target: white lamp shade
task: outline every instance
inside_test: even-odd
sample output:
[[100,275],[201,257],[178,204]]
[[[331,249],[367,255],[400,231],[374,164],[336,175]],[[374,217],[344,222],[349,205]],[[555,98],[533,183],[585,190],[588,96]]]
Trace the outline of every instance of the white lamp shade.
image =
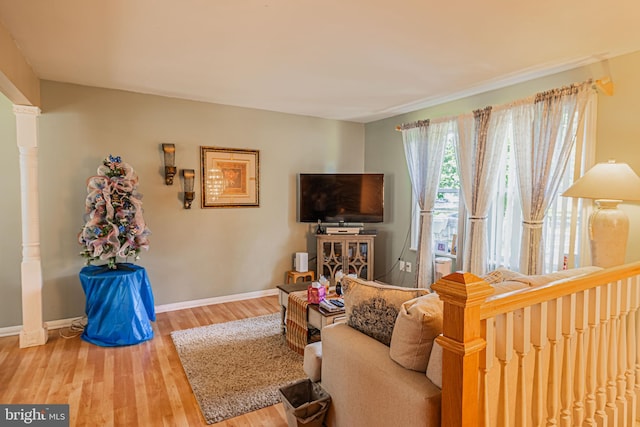
[[616,163],[614,160],[607,163],[598,163],[579,179],[568,189],[561,196],[595,199],[604,199],[634,201],[640,201],[640,177],[625,163]]

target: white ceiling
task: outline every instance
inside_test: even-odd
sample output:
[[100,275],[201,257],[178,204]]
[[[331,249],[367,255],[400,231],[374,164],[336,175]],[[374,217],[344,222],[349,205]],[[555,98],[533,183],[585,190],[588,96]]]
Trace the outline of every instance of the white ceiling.
[[43,79],[334,119],[366,122],[407,112],[450,99],[498,87],[640,49],[640,0],[617,0],[613,2],[586,0],[439,0],[119,0],[0,0],[0,21],[10,33],[38,76]]

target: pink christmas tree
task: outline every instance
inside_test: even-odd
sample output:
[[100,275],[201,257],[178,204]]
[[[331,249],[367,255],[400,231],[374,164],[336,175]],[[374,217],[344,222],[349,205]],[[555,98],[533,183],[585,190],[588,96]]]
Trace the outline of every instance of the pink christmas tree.
[[78,236],[79,243],[85,247],[81,254],[86,260],[87,265],[97,261],[105,261],[110,269],[117,269],[117,259],[127,260],[131,258],[138,260],[141,248],[148,249],[148,236],[150,232],[144,221],[141,199],[142,195],[136,192],[138,177],[130,165],[121,161],[120,156],[114,157],[109,155],[98,169],[97,175],[89,178],[87,182],[86,212],[84,216],[85,224]]

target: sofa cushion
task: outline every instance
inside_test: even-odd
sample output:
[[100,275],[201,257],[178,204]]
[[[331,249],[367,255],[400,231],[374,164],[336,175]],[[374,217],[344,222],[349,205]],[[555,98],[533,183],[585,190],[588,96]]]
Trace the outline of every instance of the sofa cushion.
[[503,281],[522,281],[528,283],[526,280],[528,276],[516,271],[510,270],[506,268],[502,267],[501,267],[494,271],[497,272],[503,277]]
[[528,286],[541,286],[556,281],[578,277],[598,271],[602,270],[602,267],[590,266],[563,270],[546,274],[536,275],[525,275],[521,273],[502,268],[497,269],[496,271],[500,272],[504,278],[504,281],[512,281],[525,283]]
[[498,270],[494,270],[481,278],[490,284],[500,283],[504,281],[504,277],[502,271]]
[[330,325],[322,329],[322,387],[331,395],[332,401],[325,421],[327,426],[340,427],[413,427],[440,426],[440,416],[441,390],[432,384],[423,372],[418,372],[404,368],[389,358],[389,347],[343,323]]
[[345,313],[348,325],[388,346],[390,345],[393,330],[400,307],[406,301],[429,293],[427,289],[410,288],[387,285],[364,280],[357,278],[346,278],[342,279],[345,307]]
[[494,295],[496,295],[504,293],[529,287],[529,284],[525,282],[516,280],[507,280],[498,283],[490,284],[494,289]]
[[433,343],[434,338],[442,333],[443,306],[436,292],[410,300],[402,304],[396,320],[392,335],[390,347],[390,357],[405,368],[422,372],[426,371]]
[[442,372],[443,354],[443,350],[439,343],[435,341],[434,342],[428,363],[426,373],[427,378],[436,386],[441,389],[442,387]]
[[303,369],[311,381],[316,382],[321,380],[322,349],[322,341],[318,341],[313,343],[309,344],[304,348],[304,352]]

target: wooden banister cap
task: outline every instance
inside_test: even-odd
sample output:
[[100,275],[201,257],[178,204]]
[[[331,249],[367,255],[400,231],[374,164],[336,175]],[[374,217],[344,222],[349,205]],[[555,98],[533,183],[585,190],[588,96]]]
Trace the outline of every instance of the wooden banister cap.
[[483,279],[468,272],[456,272],[442,278],[430,287],[439,294],[440,300],[461,306],[470,306],[482,304],[486,298],[494,293],[494,289]]

